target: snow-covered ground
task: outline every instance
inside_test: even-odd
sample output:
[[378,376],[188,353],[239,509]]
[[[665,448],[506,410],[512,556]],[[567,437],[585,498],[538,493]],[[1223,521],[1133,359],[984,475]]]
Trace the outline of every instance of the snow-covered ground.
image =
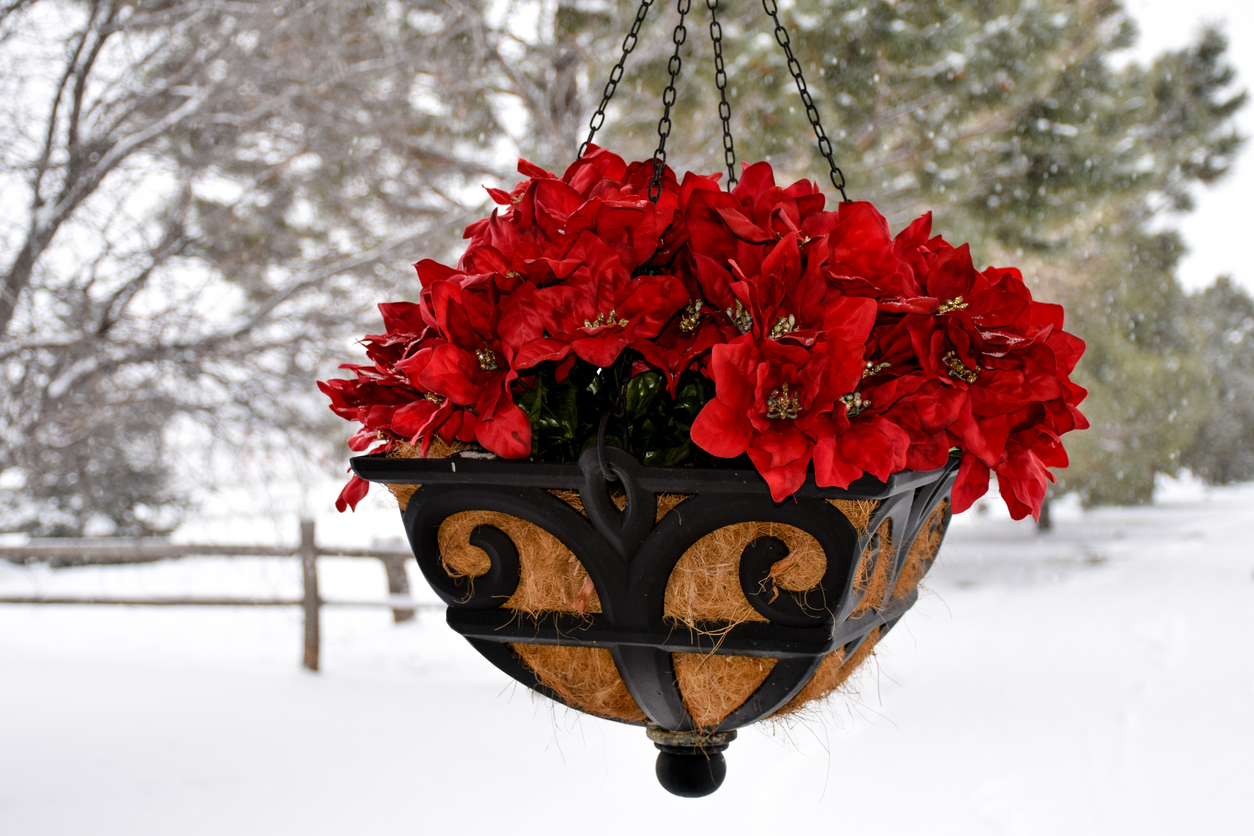
[[[804,723],[744,730],[728,752],[729,775],[722,791],[704,800],[672,799],[653,780],[654,749],[640,730],[582,717],[515,687],[427,611],[413,624],[394,626],[386,610],[326,610],[322,674],[300,672],[300,620],[296,611],[0,606],[0,834],[255,834],[532,833],[761,832],[901,834],[1248,834],[1254,810],[1254,589],[1254,485],[1221,490],[1176,489],[1149,509],[1055,510],[1059,530],[1045,538],[992,512],[958,520],[927,583],[930,591],[886,641],[857,698],[841,699]],[[236,559],[58,571],[0,564],[0,593],[291,594],[300,586],[295,562]],[[323,594],[343,598],[383,595],[386,581],[377,563],[327,560],[322,563]],[[399,521],[380,514],[379,536],[399,534]]]

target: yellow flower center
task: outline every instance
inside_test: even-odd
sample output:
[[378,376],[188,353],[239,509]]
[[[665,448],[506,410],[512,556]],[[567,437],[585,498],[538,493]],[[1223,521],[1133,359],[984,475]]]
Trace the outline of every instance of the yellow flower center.
[[936,311],[937,315],[944,314],[965,309],[969,307],[969,303],[965,302],[963,296],[959,296],[941,303]]
[[865,379],[883,371],[891,366],[891,362],[882,362],[877,364],[872,361],[867,361],[866,367],[862,373],[862,378]]
[[780,317],[778,321],[773,325],[768,335],[774,339],[778,339],[783,336],[796,330],[796,321],[794,316],[791,314],[785,317]]
[[594,329],[609,325],[616,325],[623,327],[628,326],[628,320],[618,318],[616,310],[612,308],[608,314],[598,313],[597,318],[593,320],[584,319],[584,327],[588,329]]
[[790,392],[788,383],[783,383],[781,387],[772,391],[768,397],[767,404],[767,417],[773,419],[796,419],[802,409],[799,402],[799,395],[795,392]]
[[495,355],[489,347],[485,345],[475,352],[481,370],[488,371],[492,371],[498,368]]
[[692,299],[685,308],[680,321],[680,330],[684,333],[691,333],[695,331],[699,324],[701,316],[701,310],[705,302],[700,299]]
[[981,369],[977,365],[973,368],[967,368],[952,349],[943,356],[943,361],[949,369],[949,376],[962,380],[970,384],[975,382]]
[[846,406],[847,417],[851,418],[856,416],[872,405],[869,398],[863,398],[861,394],[857,392],[853,392],[841,397],[840,402]]
[[734,307],[726,309],[725,312],[742,335],[747,332],[752,328],[753,322],[752,316],[743,306],[741,302],[737,300]]

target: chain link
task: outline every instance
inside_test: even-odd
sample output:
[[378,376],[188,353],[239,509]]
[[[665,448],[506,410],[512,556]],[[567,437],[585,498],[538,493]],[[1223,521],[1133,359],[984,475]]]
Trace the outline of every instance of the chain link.
[[724,156],[728,174],[727,190],[730,191],[737,185],[735,149],[730,127],[731,110],[726,95],[726,75],[722,47],[722,30],[717,18],[718,0],[705,0],[711,15],[710,32],[713,45],[715,68],[715,81],[720,94],[719,114],[722,122]]
[[778,10],[775,0],[763,0],[763,7],[774,23],[774,33],[777,41],[783,49],[787,59],[788,69],[795,81],[806,110],[806,115],[815,132],[820,152],[829,163],[832,183],[840,193],[843,201],[848,201],[845,189],[846,181],[843,173],[835,164],[832,152],[832,146],[821,124],[818,111],[802,74],[801,66],[793,54],[788,33],[778,18]]
[[[802,72],[802,68],[792,51],[789,34],[779,19],[776,0],[762,0],[763,8],[774,24],[774,37],[785,53],[788,69],[796,84],[808,119],[814,131],[820,153],[829,163],[831,180],[844,202],[848,200],[845,176],[834,160],[832,145],[821,123],[819,113]],[[667,160],[666,143],[673,126],[669,113],[677,98],[675,85],[682,65],[681,48],[687,38],[685,19],[691,8],[691,0],[677,0],[679,19],[673,33],[674,50],[668,62],[669,82],[663,93],[663,114],[658,124],[659,144],[653,156],[654,168],[647,195],[655,203],[660,198],[662,174]],[[736,156],[730,126],[731,112],[726,93],[726,74],[722,48],[722,28],[717,19],[718,0],[705,0],[711,15],[710,32],[714,48],[716,85],[720,94],[719,114],[722,123],[724,158],[728,173],[728,191],[734,188],[738,181],[735,171]],[[601,103],[590,120],[588,137],[578,150],[581,158],[604,123],[605,111],[624,73],[625,61],[637,44],[640,29],[654,0],[641,0],[631,28],[623,42],[621,56],[611,72],[603,91]]]
[[654,0],[641,0],[635,19],[622,45],[622,55],[612,70],[603,91],[603,97],[599,106],[589,122],[590,131],[588,137],[579,148],[578,157],[582,158],[588,147],[593,141],[595,135],[604,123],[605,111],[623,75],[626,58],[636,46],[640,29]]
[[660,197],[662,176],[667,157],[665,147],[672,125],[670,111],[676,100],[676,91],[675,84],[682,65],[679,48],[686,42],[687,31],[684,21],[691,8],[691,0],[678,0],[677,7],[679,15],[679,21],[673,32],[674,51],[668,62],[669,82],[663,93],[664,112],[658,124],[659,145],[653,156],[654,167],[652,180],[648,190],[648,197],[655,204]]

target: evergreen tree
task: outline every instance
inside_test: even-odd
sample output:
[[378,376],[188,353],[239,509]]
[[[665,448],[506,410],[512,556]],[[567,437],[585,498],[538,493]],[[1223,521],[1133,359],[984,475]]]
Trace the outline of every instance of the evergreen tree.
[[[512,184],[510,159],[519,155],[556,170],[572,161],[637,7],[629,2],[286,2],[63,2],[24,0],[0,8],[0,182],[7,198],[0,219],[0,371],[8,384],[0,402],[0,510],[29,530],[72,533],[94,514],[120,531],[141,531],[152,507],[178,508],[158,451],[171,421],[183,416],[213,424],[216,437],[324,449],[313,380],[343,360],[344,344],[376,323],[375,301],[417,295],[406,262],[455,254],[459,229],[486,210],[480,184]],[[1144,67],[1115,61],[1136,35],[1119,3],[1101,1],[795,0],[779,12],[855,198],[874,201],[897,227],[931,208],[938,232],[972,243],[978,261],[1021,265],[1042,298],[1066,298],[1074,327],[1094,347],[1080,370],[1095,428],[1080,436],[1066,484],[1093,501],[1147,500],[1156,472],[1174,470],[1191,439],[1210,383],[1199,371],[1196,340],[1178,323],[1183,297],[1173,275],[1180,242],[1159,222],[1164,213],[1188,210],[1190,188],[1223,175],[1240,145],[1231,117],[1242,105],[1217,31]],[[757,1],[719,5],[736,147],[740,160],[770,159],[781,176],[827,178],[782,52]],[[672,3],[655,1],[597,141],[635,159],[653,154],[675,15]],[[673,167],[716,171],[723,161],[706,4],[694,2],[667,151]],[[144,411],[144,421],[121,420],[129,409]],[[81,485],[112,485],[116,497]]]
[[1188,298],[1186,306],[1190,322],[1200,335],[1202,371],[1214,389],[1214,408],[1201,409],[1200,430],[1182,455],[1181,463],[1213,485],[1254,480],[1254,300],[1228,277],[1220,277],[1214,286]]
[[[1191,189],[1224,176],[1242,143],[1232,117],[1246,102],[1224,57],[1227,43],[1219,30],[1204,30],[1193,45],[1161,56],[1148,67],[1117,60],[1136,39],[1135,26],[1118,3],[1057,0],[955,4],[934,0],[865,2],[799,0],[780,13],[849,183],[850,197],[874,202],[897,228],[926,210],[934,211],[934,228],[951,240],[969,240],[978,262],[1020,265],[1038,297],[1066,303],[1070,328],[1091,344],[1076,378],[1092,392],[1084,407],[1094,427],[1067,440],[1073,454],[1063,488],[1079,490],[1090,503],[1147,502],[1152,496],[1155,474],[1176,472],[1212,393],[1192,334],[1182,321],[1184,295],[1174,273],[1183,248],[1175,232],[1161,232],[1162,218],[1191,209]],[[757,3],[742,3],[723,23],[737,152],[742,160],[769,159],[777,169],[826,182],[826,171],[768,19]],[[697,29],[708,20],[698,8],[688,20],[692,53],[675,113],[677,129],[667,148],[684,149],[683,161],[713,171],[722,159],[708,38]],[[644,93],[606,134],[606,143],[648,156],[656,139],[657,100]],[[636,90],[659,91],[668,78],[665,69],[673,11],[648,34],[655,47],[636,78]]]

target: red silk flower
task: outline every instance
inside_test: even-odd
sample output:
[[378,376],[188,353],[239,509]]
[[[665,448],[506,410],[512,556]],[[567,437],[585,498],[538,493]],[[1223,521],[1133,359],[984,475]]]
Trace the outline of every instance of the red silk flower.
[[[928,214],[893,236],[884,217],[869,203],[846,202],[829,211],[819,187],[807,180],[780,188],[768,163],[747,164],[735,190],[723,191],[716,175],[662,173],[660,198],[649,200],[653,161],[627,163],[606,149],[593,146],[560,176],[523,161],[518,168],[525,179],[511,190],[488,189],[498,209],[465,229],[467,248],[454,268],[428,260],[415,264],[422,286],[417,301],[380,305],[385,332],[362,339],[369,363],[342,366],[352,377],[318,383],[336,414],[361,426],[349,443],[354,452],[385,451],[402,442],[428,445],[435,438],[476,444],[504,459],[531,455],[531,426],[518,401],[545,363],[554,364],[559,382],[577,363],[605,369],[630,351],[632,374],[657,370],[674,395],[681,374],[694,369],[713,383],[714,394],[692,423],[691,441],[714,457],[748,457],[767,482],[776,501],[784,501],[812,476],[819,486],[846,486],[866,473],[881,480],[902,469],[936,469],[961,456],[952,509],[960,512],[986,491],[993,475],[1014,518],[1038,514],[1053,469],[1068,463],[1059,437],[1088,424],[1077,407],[1087,393],[1069,379],[1085,345],[1063,329],[1062,310],[1034,300],[1017,269],[974,267],[969,249],[933,235]],[[355,506],[369,486],[354,477],[336,503],[342,509]]]

